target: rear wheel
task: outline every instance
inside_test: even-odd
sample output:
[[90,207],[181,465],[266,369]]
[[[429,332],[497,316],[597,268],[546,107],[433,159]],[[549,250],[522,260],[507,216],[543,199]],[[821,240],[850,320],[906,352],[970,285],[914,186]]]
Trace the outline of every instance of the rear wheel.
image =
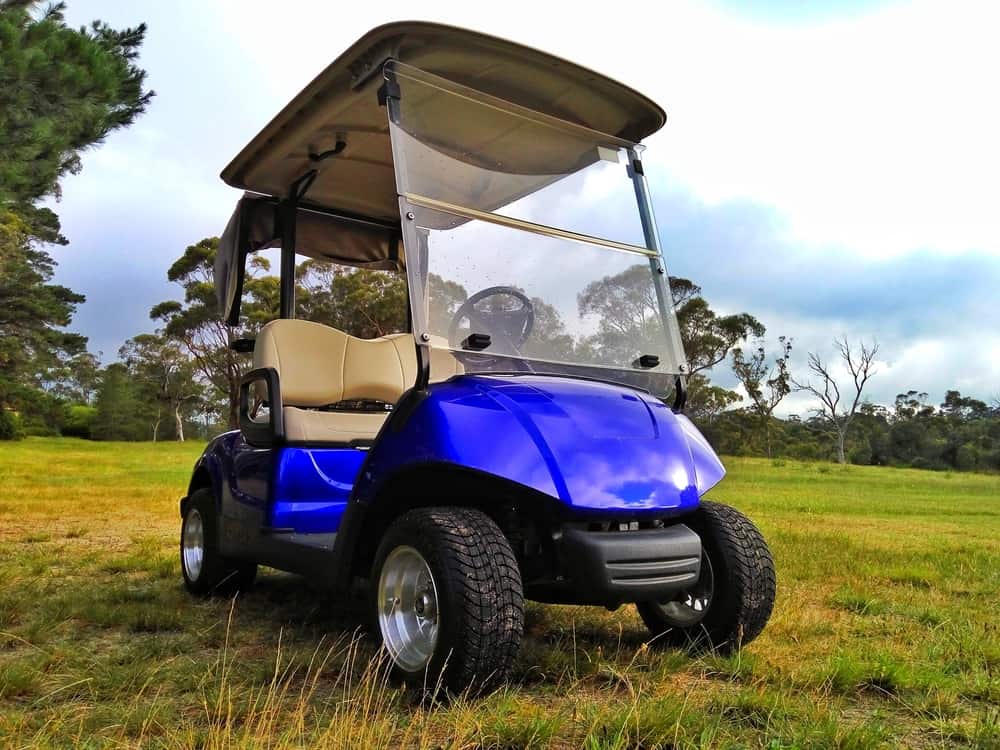
[[194,594],[205,595],[216,593],[227,594],[248,589],[252,586],[256,575],[257,564],[230,560],[220,554],[218,548],[218,519],[212,490],[202,489],[194,492],[186,505],[181,528],[180,551],[181,570],[186,588]]
[[703,548],[700,577],[695,584],[669,601],[638,603],[638,612],[657,642],[665,645],[687,647],[693,650],[714,650],[723,654],[735,651],[758,636],[769,619],[774,603],[776,583],[773,561],[765,541],[757,528],[744,514],[729,506],[705,501],[685,523],[701,537]]
[[412,510],[391,524],[378,549],[372,570],[373,608],[379,632],[397,674],[407,681],[434,689],[439,684],[455,693],[471,690],[478,693],[492,689],[507,679],[519,648],[523,627],[523,596],[519,570],[511,546],[495,523],[480,511],[463,508],[445,507]]

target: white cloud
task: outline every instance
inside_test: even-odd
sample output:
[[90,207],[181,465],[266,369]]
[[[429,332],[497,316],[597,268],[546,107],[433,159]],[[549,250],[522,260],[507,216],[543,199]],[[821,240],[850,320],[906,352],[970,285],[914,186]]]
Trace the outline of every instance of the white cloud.
[[813,26],[771,27],[729,19],[716,12],[689,10],[679,17],[684,22],[664,24],[664,80],[657,91],[673,116],[666,132],[657,139],[663,160],[681,181],[710,203],[745,197],[776,207],[788,218],[793,237],[811,244],[834,246],[866,255],[894,255],[921,248],[954,253],[976,248],[1000,253],[1000,214],[995,208],[1000,160],[1000,99],[993,94],[1000,57],[994,31],[1000,21],[1000,7],[985,3],[921,3],[889,7],[859,18]]

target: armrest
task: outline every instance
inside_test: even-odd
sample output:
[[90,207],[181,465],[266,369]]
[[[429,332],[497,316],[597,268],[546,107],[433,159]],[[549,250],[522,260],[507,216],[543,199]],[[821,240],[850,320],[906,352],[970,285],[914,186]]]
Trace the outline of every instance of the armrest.
[[[239,421],[241,431],[247,443],[256,447],[268,447],[279,444],[284,440],[283,412],[278,373],[274,368],[259,368],[246,373],[241,380],[240,389]],[[264,382],[267,394],[265,401],[269,407],[269,418],[267,422],[257,421],[252,418],[250,411],[250,392],[253,385],[258,382]]]

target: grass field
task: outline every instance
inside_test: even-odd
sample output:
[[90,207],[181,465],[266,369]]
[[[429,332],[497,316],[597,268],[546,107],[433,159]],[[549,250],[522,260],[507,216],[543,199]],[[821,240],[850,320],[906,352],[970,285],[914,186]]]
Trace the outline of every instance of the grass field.
[[1000,747],[1000,477],[740,459],[727,460],[731,474],[712,496],[741,508],[759,524],[772,547],[778,570],[778,599],[771,623],[760,638],[736,657],[695,657],[645,646],[645,632],[634,612],[532,605],[514,683],[483,700],[432,705],[384,680],[371,640],[359,634],[359,611],[323,595],[298,578],[267,571],[254,591],[235,600],[195,601],[183,592],[177,559],[178,503],[200,445],[101,444],[63,439],[32,439],[0,447],[0,747],[246,747],[639,748],[746,747],[751,748]]

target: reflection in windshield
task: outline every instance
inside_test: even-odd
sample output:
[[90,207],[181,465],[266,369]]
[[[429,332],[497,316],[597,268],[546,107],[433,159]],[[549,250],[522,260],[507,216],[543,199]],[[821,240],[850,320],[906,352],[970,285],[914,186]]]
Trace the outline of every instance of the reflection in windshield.
[[669,351],[657,306],[653,274],[647,257],[636,253],[611,251],[606,248],[556,236],[526,232],[499,224],[475,221],[456,223],[437,210],[415,207],[414,222],[427,239],[426,305],[415,311],[415,331],[428,333],[437,344],[460,350],[471,333],[486,334],[492,340],[483,353],[609,368],[638,368],[637,361],[643,354],[661,357],[660,364],[647,369],[676,373],[676,364],[663,355]]
[[[529,334],[523,342],[511,342],[511,331],[502,330],[498,320],[510,315],[513,305],[498,294],[475,304],[475,322],[466,315],[454,326],[456,314],[469,296],[462,285],[432,273],[428,280],[428,287],[439,303],[432,306],[433,316],[431,327],[439,331],[455,329],[457,334],[450,337],[449,344],[455,348],[471,333],[488,333],[497,338],[488,350],[492,353],[529,358],[552,359],[559,361],[603,363],[607,366],[619,366],[637,358],[640,354],[658,351],[662,334],[654,290],[649,283],[649,267],[644,263],[634,265],[614,276],[605,276],[588,284],[577,296],[577,319],[582,322],[592,318],[597,324],[597,330],[590,334],[570,332],[559,309],[539,296],[529,297],[534,320]],[[524,294],[524,288],[514,286],[515,290]]]

